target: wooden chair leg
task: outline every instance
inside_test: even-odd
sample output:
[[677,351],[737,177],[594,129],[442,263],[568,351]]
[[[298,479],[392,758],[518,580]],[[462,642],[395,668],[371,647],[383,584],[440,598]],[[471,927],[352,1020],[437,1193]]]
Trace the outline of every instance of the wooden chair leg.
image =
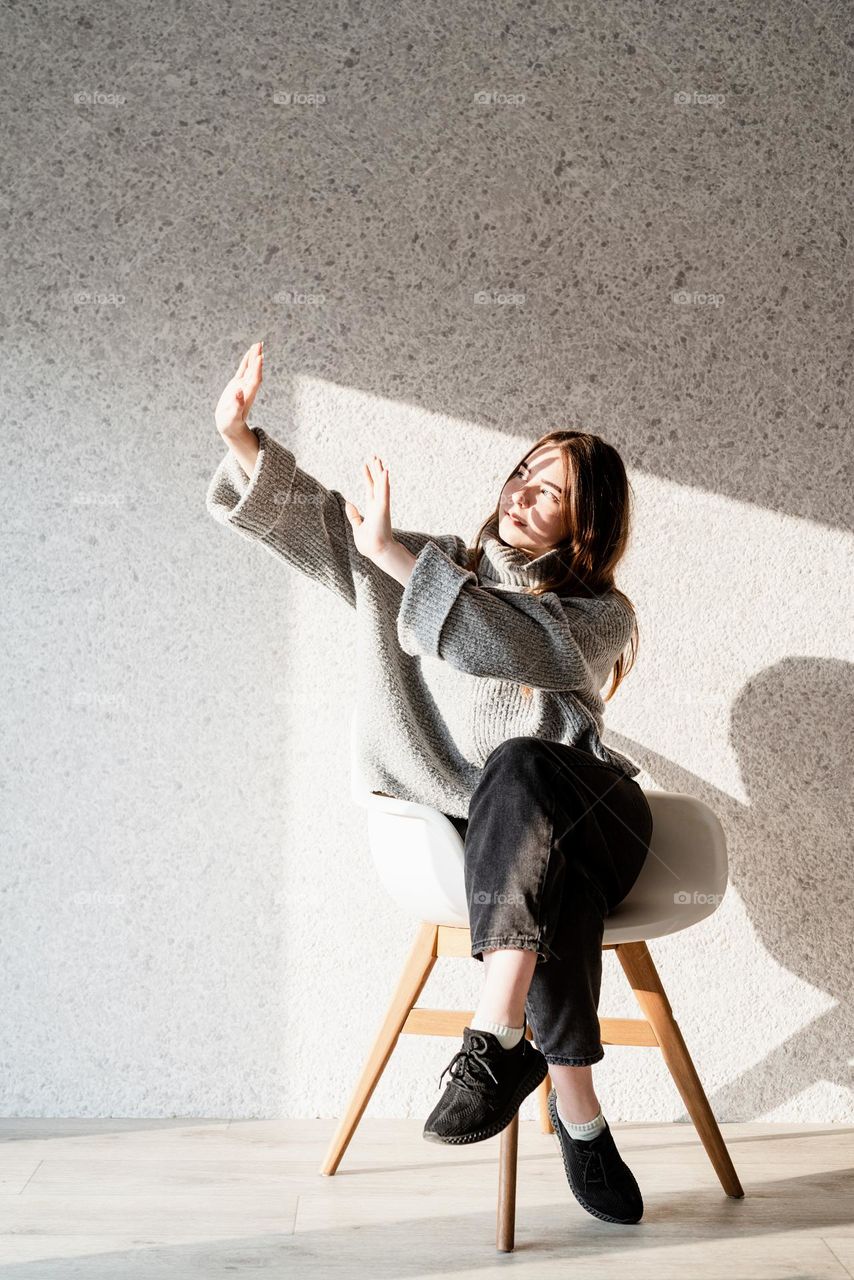
[[546,1134],[552,1134],[554,1130],[551,1120],[548,1108],[548,1096],[552,1088],[552,1084],[550,1074],[547,1074],[545,1078],[538,1087],[537,1092],[537,1096],[539,1108],[541,1131]]
[[515,1246],[515,1220],[519,1117],[517,1112],[512,1121],[501,1132],[500,1136],[496,1247],[498,1251],[507,1252],[513,1251]]
[[328,1148],[320,1173],[329,1176],[334,1175],[372,1095],[393,1052],[404,1024],[428,979],[436,961],[437,926],[424,921],[419,929],[381,1027],[348,1105]]
[[665,1061],[727,1196],[740,1199],[744,1193],[716,1120],[679,1028],[645,941],[617,945],[614,948],[640,1007],[652,1028],[658,1041]]

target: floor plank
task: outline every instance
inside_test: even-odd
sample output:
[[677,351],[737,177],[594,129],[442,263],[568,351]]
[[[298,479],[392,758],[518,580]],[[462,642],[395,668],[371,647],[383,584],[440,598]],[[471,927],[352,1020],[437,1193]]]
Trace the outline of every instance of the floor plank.
[[543,1134],[535,1120],[520,1121],[516,1249],[511,1257],[495,1251],[498,1138],[459,1149],[423,1142],[420,1121],[364,1118],[334,1178],[318,1173],[335,1120],[0,1120],[0,1280],[135,1280],[178,1277],[188,1280],[274,1271],[283,1277],[460,1278],[487,1280],[512,1266],[515,1275],[668,1280],[851,1280],[854,1275],[854,1130],[841,1126],[758,1124],[721,1126],[746,1194],[741,1201],[725,1196],[692,1125],[615,1125],[615,1137],[645,1196],[642,1223],[627,1228],[600,1222],[581,1210],[568,1189],[554,1136]]

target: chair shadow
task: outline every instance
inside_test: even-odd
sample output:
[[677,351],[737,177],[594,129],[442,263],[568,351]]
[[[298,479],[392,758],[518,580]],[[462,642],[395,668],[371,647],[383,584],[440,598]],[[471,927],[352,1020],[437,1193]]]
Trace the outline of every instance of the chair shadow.
[[709,1097],[724,1117],[753,1116],[775,1107],[821,1080],[850,1090],[854,1079],[850,1058],[854,1035],[854,950],[854,893],[851,882],[852,820],[854,816],[854,667],[841,660],[790,657],[767,668],[746,684],[732,707],[730,739],[737,756],[747,802],[741,802],[635,740],[609,732],[606,739],[632,756],[662,789],[694,795],[714,808],[726,832],[730,879],[765,950],[790,974],[831,996],[837,1002]]

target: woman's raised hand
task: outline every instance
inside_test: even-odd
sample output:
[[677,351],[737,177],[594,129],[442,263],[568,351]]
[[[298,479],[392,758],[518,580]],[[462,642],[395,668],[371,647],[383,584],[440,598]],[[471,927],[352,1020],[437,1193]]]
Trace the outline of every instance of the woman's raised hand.
[[244,430],[248,425],[246,418],[262,381],[263,371],[263,342],[258,342],[248,349],[241,361],[236,373],[224,388],[215,410],[215,420],[218,431],[225,437],[234,432]]
[[363,517],[354,504],[346,501],[345,510],[354,532],[355,545],[362,555],[373,560],[387,552],[394,541],[390,512],[390,489],[389,472],[378,455],[373,455],[362,467],[366,483],[365,517]]

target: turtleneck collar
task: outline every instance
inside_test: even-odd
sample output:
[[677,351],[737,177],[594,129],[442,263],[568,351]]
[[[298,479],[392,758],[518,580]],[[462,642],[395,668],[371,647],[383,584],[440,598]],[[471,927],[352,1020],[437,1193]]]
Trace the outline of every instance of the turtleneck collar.
[[534,558],[503,541],[498,534],[498,518],[494,516],[484,528],[481,540],[482,554],[478,568],[478,577],[484,582],[516,590],[540,585],[562,567],[560,553],[553,548]]

